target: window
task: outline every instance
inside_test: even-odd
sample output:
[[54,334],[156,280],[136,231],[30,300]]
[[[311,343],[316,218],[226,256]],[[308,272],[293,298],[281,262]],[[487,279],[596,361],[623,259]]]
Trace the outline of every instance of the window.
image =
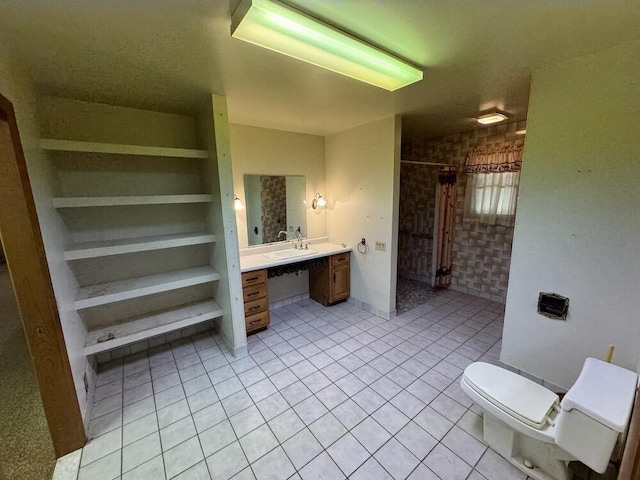
[[464,219],[491,224],[513,225],[516,209],[520,174],[519,170],[493,173],[475,173],[467,175],[467,183],[465,197]]

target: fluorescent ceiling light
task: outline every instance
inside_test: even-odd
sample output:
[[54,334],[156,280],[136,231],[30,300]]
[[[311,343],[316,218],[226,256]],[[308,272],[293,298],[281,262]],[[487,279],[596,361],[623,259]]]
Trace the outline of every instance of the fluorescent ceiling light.
[[335,28],[281,3],[271,0],[242,0],[232,16],[232,36],[263,47],[390,91],[393,91],[423,79],[423,71],[389,54]]
[[478,123],[485,125],[497,123],[501,122],[508,119],[508,115],[497,111],[492,111],[474,118],[478,121]]

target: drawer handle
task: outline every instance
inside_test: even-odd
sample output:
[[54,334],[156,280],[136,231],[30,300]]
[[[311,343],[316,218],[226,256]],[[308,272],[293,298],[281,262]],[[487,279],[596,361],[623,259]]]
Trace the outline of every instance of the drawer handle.
[[251,277],[245,278],[246,283],[247,282],[254,281],[257,281],[259,278],[259,276],[253,276],[255,277]]
[[258,311],[261,309],[261,306],[253,306],[248,309],[249,312]]
[[256,292],[252,292],[246,295],[249,297],[252,297],[257,295],[261,292],[257,291]]
[[250,324],[251,325],[262,322],[262,319],[258,319],[258,320],[251,321]]

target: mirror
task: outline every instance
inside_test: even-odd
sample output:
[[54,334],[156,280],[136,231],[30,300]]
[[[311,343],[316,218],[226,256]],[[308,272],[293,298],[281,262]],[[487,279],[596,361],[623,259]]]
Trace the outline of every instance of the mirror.
[[301,235],[307,237],[306,210],[306,181],[304,175],[291,175],[281,176],[244,174],[244,181],[248,242],[249,246],[275,242],[284,240],[284,234],[277,235],[284,231],[289,239],[296,237],[296,231],[299,227]]

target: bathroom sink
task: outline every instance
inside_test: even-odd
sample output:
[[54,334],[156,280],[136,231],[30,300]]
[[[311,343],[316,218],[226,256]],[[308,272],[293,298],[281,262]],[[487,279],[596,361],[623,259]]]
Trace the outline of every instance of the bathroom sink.
[[285,250],[279,251],[263,254],[267,257],[274,260],[282,260],[301,257],[312,255],[318,252],[314,250],[310,250],[302,249],[300,250],[292,249]]

